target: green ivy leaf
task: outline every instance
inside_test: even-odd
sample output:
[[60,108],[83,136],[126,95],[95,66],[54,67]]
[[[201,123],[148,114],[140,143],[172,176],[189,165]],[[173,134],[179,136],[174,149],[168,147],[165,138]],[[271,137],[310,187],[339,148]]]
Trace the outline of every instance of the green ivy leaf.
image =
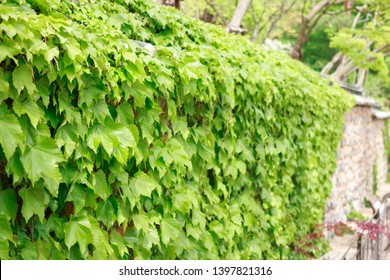
[[194,226],[190,224],[188,225],[186,225],[187,236],[191,236],[196,240],[198,240],[200,237],[202,233],[202,230],[198,227]]
[[181,192],[174,193],[172,196],[172,200],[173,208],[178,210],[184,213],[190,213],[190,212],[192,208],[193,204],[197,202],[197,200],[193,192],[189,191],[179,191]]
[[181,118],[176,118],[176,119],[172,121],[172,127],[175,134],[179,132],[180,132],[183,137],[184,141],[185,140],[188,138],[189,132],[187,122],[185,118],[186,117],[179,117]]
[[129,148],[136,148],[139,136],[138,135],[138,130],[135,125],[131,125],[127,126],[119,123],[115,123],[111,120],[107,119],[104,126],[98,124],[93,127],[90,131],[89,136],[87,140],[88,146],[96,152],[99,146],[102,145],[106,152],[110,155],[114,154],[114,155],[119,162],[124,163],[127,161],[129,153]]
[[15,220],[17,214],[18,208],[18,204],[16,199],[16,195],[13,189],[6,189],[0,191],[0,215],[4,215],[13,220]]
[[76,147],[79,140],[79,139],[83,139],[85,137],[87,128],[83,125],[78,125],[64,124],[66,125],[60,127],[57,131],[55,138],[57,142],[60,147],[64,146],[65,147],[64,154],[66,158],[68,158],[72,155],[75,150]]
[[19,191],[19,195],[22,197],[23,203],[22,210],[22,214],[26,221],[27,221],[35,214],[38,216],[41,222],[44,220],[44,215],[46,204],[45,202],[46,198],[44,189],[42,187],[28,188],[24,187]]
[[35,144],[30,147],[27,147],[24,155],[22,156],[21,161],[26,172],[29,178],[34,185],[42,177],[45,181],[46,185],[48,189],[53,196],[57,196],[58,191],[59,179],[59,172],[58,163],[64,161],[63,157],[56,144],[54,140],[48,137],[43,136],[38,138],[38,140]]
[[183,146],[180,142],[175,139],[171,139],[171,140],[168,145],[167,145],[170,151],[170,153],[172,157],[176,163],[185,165],[190,168],[192,168],[192,165],[188,155]]
[[127,252],[128,254],[128,250],[124,244],[125,244],[122,236],[116,231],[112,231],[110,235],[110,244],[112,244],[117,247],[118,252],[119,250],[119,254],[122,258]]
[[138,107],[143,108],[145,107],[145,101],[148,96],[151,100],[153,97],[153,91],[148,87],[144,84],[139,82],[138,80],[131,85],[131,87],[126,84],[125,82],[122,88],[125,92],[127,94],[134,97],[134,103],[135,107],[134,108]]
[[8,219],[5,215],[0,214],[0,257],[2,260],[7,259],[9,259],[9,241],[15,243],[14,240],[12,231],[11,226]]
[[24,88],[29,92],[27,93],[33,94],[36,88],[34,83],[33,82],[32,77],[33,73],[32,68],[29,64],[23,64],[18,67],[16,67],[12,74],[12,80],[14,86],[17,90],[19,94]]
[[133,124],[134,120],[134,115],[133,110],[129,103],[127,102],[123,102],[116,108],[117,114],[116,120],[114,120],[118,123],[126,124],[128,125]]
[[114,145],[109,135],[103,126],[99,124],[95,124],[89,132],[89,135],[87,139],[88,146],[96,153],[99,146],[100,145],[102,145],[105,151],[110,155],[112,154],[114,148],[113,147]]
[[213,220],[214,221],[210,222],[209,227],[210,231],[216,234],[219,238],[223,239],[225,235],[225,232],[224,227],[219,221]]
[[21,253],[23,259],[26,260],[37,260],[38,258],[37,249],[35,244],[31,242],[29,242],[23,249]]
[[142,195],[144,196],[151,197],[151,192],[159,186],[157,182],[156,182],[149,176],[143,172],[142,171],[138,171],[130,181],[130,185],[132,190],[133,191],[136,198],[140,198],[138,197]]
[[107,200],[110,195],[111,195],[112,191],[112,189],[110,185],[108,185],[106,178],[106,176],[102,170],[100,170],[96,172],[93,177],[93,188],[96,194],[104,200]]
[[66,246],[70,249],[74,244],[78,243],[80,247],[80,250],[82,254],[87,251],[87,244],[93,244],[93,236],[91,230],[91,224],[87,217],[82,216],[77,218],[66,223],[64,227],[65,237],[65,242]]
[[38,104],[30,99],[26,99],[25,101],[21,102],[15,102],[13,108],[15,112],[18,116],[20,116],[24,114],[27,114],[33,127],[36,128],[39,122],[43,119],[44,119],[45,115],[43,111],[38,105]]
[[147,234],[149,230],[149,219],[147,215],[143,214],[136,214],[132,216],[132,217],[134,224],[135,228],[139,230],[142,230]]
[[107,227],[107,228],[111,228],[117,218],[116,213],[116,211],[112,202],[111,202],[109,198],[108,200],[99,202],[96,212],[97,216],[96,217],[99,221],[103,222]]
[[96,259],[104,259],[112,257],[112,255],[114,251],[109,242],[109,237],[107,233],[107,232],[101,230],[101,228],[99,222],[95,219],[89,215],[88,219],[91,225],[91,231],[93,238],[93,243],[95,248],[94,253],[95,256],[96,254]]
[[78,183],[77,183],[73,185],[69,191],[66,198],[66,201],[72,201],[74,206],[74,209],[75,213],[79,213],[85,206],[86,202],[86,193],[83,187],[83,186]]
[[193,209],[192,212],[192,216],[193,224],[195,225],[199,225],[199,227],[203,230],[205,229],[206,225],[206,218],[204,213],[203,213],[198,209]]
[[15,115],[10,113],[7,109],[5,104],[1,104],[0,109],[0,143],[2,147],[7,159],[10,160],[10,159],[14,153],[17,146],[24,147],[24,135],[21,127]]
[[0,102],[1,102],[6,99],[9,95],[9,85],[8,81],[7,81],[5,76],[4,69],[0,67]]
[[4,38],[1,45],[0,46],[0,62],[1,62],[8,57],[16,61],[15,57],[21,50],[21,48],[19,44],[14,40],[10,40],[6,38]]
[[122,25],[122,24],[127,22],[127,16],[123,14],[113,14],[107,19],[107,23],[115,27],[120,30]]
[[163,218],[161,225],[161,236],[162,242],[166,245],[168,245],[171,240],[174,241],[177,239],[182,231],[182,228],[179,222],[171,215],[168,215]]
[[0,214],[0,239],[4,240],[8,240],[14,242],[14,239],[10,223],[8,217],[7,217],[4,215]]
[[126,126],[122,124],[115,123],[109,120],[107,120],[105,124],[106,127],[112,140],[115,144],[113,148],[120,149],[127,151],[128,148],[136,148],[138,139],[138,130],[136,126],[134,125]]

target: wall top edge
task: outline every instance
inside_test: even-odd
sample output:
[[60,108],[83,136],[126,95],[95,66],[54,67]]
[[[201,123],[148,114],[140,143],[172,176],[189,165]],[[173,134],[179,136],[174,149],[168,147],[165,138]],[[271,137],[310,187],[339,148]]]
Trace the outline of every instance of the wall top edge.
[[379,108],[380,106],[380,104],[379,103],[375,101],[375,99],[371,97],[363,96],[352,94],[355,98],[356,104],[358,106],[367,106]]
[[373,110],[372,115],[374,118],[379,119],[389,119],[390,117],[390,112],[387,112],[379,110]]

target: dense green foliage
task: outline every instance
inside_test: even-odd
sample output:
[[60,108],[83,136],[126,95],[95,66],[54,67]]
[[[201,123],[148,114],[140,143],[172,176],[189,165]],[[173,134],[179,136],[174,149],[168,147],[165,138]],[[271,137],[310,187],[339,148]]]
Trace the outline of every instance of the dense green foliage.
[[[223,30],[186,17],[172,9],[158,6],[154,2],[131,0],[101,1],[71,1],[28,0],[2,2],[0,10],[0,258],[5,259],[229,259],[273,259],[288,258],[295,239],[300,239],[310,233],[315,224],[322,221],[323,208],[331,187],[330,176],[335,169],[336,151],[343,127],[343,113],[352,103],[351,98],[336,86],[331,86],[305,66],[281,54],[264,51],[239,36],[225,35]],[[146,41],[156,45],[156,53],[152,54],[137,45],[132,39]]]

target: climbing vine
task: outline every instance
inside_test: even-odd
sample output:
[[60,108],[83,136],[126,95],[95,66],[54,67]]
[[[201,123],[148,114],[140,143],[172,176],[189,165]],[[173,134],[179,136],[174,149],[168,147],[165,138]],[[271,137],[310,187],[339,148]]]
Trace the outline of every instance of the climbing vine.
[[[295,241],[307,236],[322,219],[325,201],[331,189],[330,176],[335,168],[337,147],[343,129],[343,113],[354,103],[347,94],[306,67],[282,54],[263,50],[240,36],[226,35],[222,29],[196,21],[169,8],[157,6],[153,1],[125,0],[63,0],[6,0],[0,7],[0,259],[283,259],[288,257]],[[139,46],[135,39],[155,45],[155,53]]]

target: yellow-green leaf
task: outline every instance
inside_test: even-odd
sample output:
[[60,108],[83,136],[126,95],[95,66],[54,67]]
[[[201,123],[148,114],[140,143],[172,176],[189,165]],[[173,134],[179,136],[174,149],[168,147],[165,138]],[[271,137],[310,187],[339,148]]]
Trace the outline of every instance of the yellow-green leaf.
[[0,107],[0,144],[3,149],[5,156],[9,161],[14,153],[17,146],[24,146],[24,136],[20,125],[15,115],[9,112],[4,103]]
[[35,84],[34,84],[32,79],[33,71],[31,66],[27,64],[23,64],[18,67],[16,67],[12,74],[12,79],[14,87],[20,92],[25,88],[28,92],[28,93],[32,94],[34,92],[35,88]]
[[21,161],[26,172],[29,178],[33,184],[37,182],[42,177],[45,181],[49,191],[55,196],[57,196],[59,181],[59,172],[58,163],[64,160],[62,154],[56,145],[55,141],[48,137],[43,136],[38,138],[38,141],[34,145],[27,148],[24,155],[22,156]]
[[19,192],[19,194],[22,198],[23,202],[22,209],[22,214],[26,221],[27,221],[35,214],[39,217],[40,221],[43,221],[44,217],[45,205],[45,192],[43,188],[41,187],[29,188],[23,187]]

